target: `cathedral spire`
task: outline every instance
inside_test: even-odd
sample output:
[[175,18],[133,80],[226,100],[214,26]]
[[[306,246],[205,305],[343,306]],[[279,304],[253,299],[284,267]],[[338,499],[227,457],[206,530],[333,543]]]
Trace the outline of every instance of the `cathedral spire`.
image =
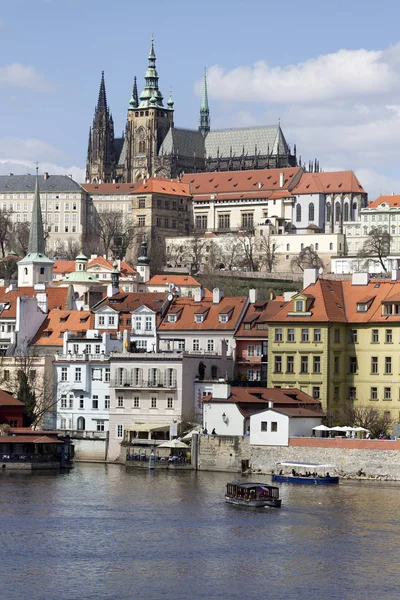
[[[158,74],[156,68],[156,55],[154,49],[154,36],[152,36],[150,52],[148,58],[148,67],[145,76],[145,87],[140,96],[140,107],[143,108],[149,107],[150,101],[153,97],[152,106],[156,106],[163,107],[163,97],[158,86]],[[156,103],[153,102],[155,98]]]
[[206,70],[205,68],[203,83],[203,88],[202,99],[200,107],[199,126],[199,130],[205,137],[210,130],[210,121],[208,100],[207,81]]
[[132,95],[129,104],[129,109],[133,109],[137,108],[139,104],[138,96],[137,83],[137,79],[135,75],[133,84]]
[[32,213],[31,218],[30,230],[28,248],[28,254],[36,254],[45,256],[45,242],[41,208],[38,175],[38,166],[36,169],[36,178]]
[[98,100],[97,106],[97,110],[107,110],[107,104],[106,91],[104,75],[104,71],[102,71],[100,86]]

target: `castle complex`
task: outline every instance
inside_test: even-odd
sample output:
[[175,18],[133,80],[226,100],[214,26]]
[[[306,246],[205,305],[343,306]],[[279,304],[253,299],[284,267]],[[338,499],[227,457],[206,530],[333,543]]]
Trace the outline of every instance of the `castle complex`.
[[193,130],[174,127],[174,104],[171,94],[165,106],[162,93],[159,88],[154,43],[152,39],[145,80],[145,87],[139,97],[135,76],[132,95],[129,102],[125,134],[120,138],[114,137],[114,122],[107,102],[104,72],[101,78],[100,89],[92,127],[90,127],[86,171],[86,183],[134,182],[147,176],[177,177],[184,173],[293,167],[297,165],[296,146],[292,152],[284,137],[280,125],[219,130],[211,130],[206,75],[204,81],[198,128]]

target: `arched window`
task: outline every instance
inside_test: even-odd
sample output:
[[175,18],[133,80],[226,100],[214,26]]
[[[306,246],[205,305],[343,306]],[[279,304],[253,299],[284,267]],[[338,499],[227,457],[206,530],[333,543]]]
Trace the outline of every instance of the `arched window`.
[[327,203],[326,208],[326,220],[329,224],[331,217],[331,204],[329,203]]
[[24,274],[27,275],[28,275],[28,269],[26,268],[24,268]]
[[352,205],[352,220],[356,220],[357,210],[357,204],[355,201]]
[[348,221],[349,219],[349,206],[347,202],[346,202],[344,206],[344,221]]
[[301,220],[301,206],[302,205],[298,204],[296,206],[296,222],[300,222]]
[[116,381],[117,385],[124,385],[126,382],[127,384],[127,370],[124,368],[117,368],[116,373]]
[[85,420],[82,416],[77,419],[77,430],[82,431],[86,430],[85,429]]
[[340,203],[338,202],[336,202],[335,207],[335,222],[339,222],[340,218]]
[[289,251],[290,251],[290,244],[287,244],[286,246],[286,250]]
[[314,222],[315,214],[315,212],[314,203],[310,203],[309,206],[309,222]]

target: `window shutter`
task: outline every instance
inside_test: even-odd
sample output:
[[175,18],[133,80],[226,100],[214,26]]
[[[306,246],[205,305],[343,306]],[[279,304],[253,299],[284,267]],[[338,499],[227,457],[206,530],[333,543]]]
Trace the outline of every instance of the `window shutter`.
[[171,369],[166,369],[164,372],[164,387],[168,387],[169,381],[169,370]]
[[142,368],[138,368],[137,373],[137,379],[138,385],[142,386],[143,376],[143,370]]
[[172,386],[175,387],[176,387],[176,383],[177,377],[176,369],[171,369],[172,373]]

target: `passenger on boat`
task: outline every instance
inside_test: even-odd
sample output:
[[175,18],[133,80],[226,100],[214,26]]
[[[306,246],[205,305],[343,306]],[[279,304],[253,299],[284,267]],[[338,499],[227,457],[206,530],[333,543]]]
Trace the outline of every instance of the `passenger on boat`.
[[282,469],[279,471],[279,475],[283,475],[283,471]]
[[211,433],[211,435],[217,435],[215,429],[214,427]]

